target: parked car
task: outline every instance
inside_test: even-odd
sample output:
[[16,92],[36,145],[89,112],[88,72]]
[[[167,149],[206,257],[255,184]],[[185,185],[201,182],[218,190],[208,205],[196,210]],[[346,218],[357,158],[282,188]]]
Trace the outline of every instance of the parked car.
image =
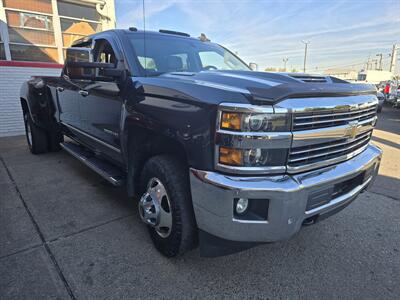
[[398,86],[396,94],[397,100],[400,101],[400,86]]
[[128,30],[113,30],[92,35],[74,43],[73,47],[66,50],[66,63],[60,77],[34,77],[22,85],[20,98],[25,122],[27,141],[30,150],[34,155],[64,149],[115,186],[125,185],[129,196],[137,198],[140,218],[147,226],[155,247],[167,257],[180,255],[200,244],[200,255],[215,256],[236,252],[261,243],[285,240],[297,233],[303,225],[311,225],[339,211],[348,205],[374,181],[380,164],[381,150],[369,142],[377,118],[376,113],[378,102],[374,85],[353,84],[327,76],[315,76],[304,74],[278,74],[253,71],[241,60],[221,45],[174,31],[144,32],[132,28]]
[[383,93],[381,92],[377,92],[378,104],[377,112],[380,113],[382,111],[384,102],[385,101],[385,97]]

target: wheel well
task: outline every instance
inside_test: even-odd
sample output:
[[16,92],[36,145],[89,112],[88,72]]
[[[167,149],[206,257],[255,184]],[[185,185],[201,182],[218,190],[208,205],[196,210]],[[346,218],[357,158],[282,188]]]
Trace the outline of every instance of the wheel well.
[[23,113],[28,112],[29,110],[28,103],[27,105],[27,100],[21,97],[20,96],[20,100]]
[[146,162],[151,158],[158,155],[170,155],[176,157],[186,166],[188,166],[188,158],[184,146],[173,138],[164,136],[160,134],[157,134],[152,131],[141,128],[130,128],[128,135],[128,195],[133,196],[139,193],[140,188],[139,185],[141,173]]

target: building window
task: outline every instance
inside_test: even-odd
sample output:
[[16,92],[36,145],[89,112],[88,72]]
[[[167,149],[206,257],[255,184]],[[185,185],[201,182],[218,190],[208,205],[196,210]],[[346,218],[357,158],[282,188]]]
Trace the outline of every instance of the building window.
[[4,45],[1,41],[0,44],[0,60],[6,60]]
[[[58,62],[64,59],[58,56],[59,50],[64,50],[69,47],[76,41],[86,36],[94,34],[102,30],[103,16],[97,12],[96,5],[100,1],[94,0],[87,1],[69,0],[0,0],[3,4],[8,32],[7,43],[0,39],[0,60],[5,59],[5,48],[10,49],[11,56],[11,60],[41,61],[48,62]],[[61,41],[55,40],[59,33],[55,34],[54,23],[61,23]],[[53,5],[57,5],[58,15],[53,15]]]
[[49,16],[11,11],[6,12],[7,17],[9,34],[9,38],[11,43],[35,44],[45,45],[55,45],[55,41],[52,22],[52,17]]
[[52,17],[44,15],[34,14],[15,11],[8,11],[7,9],[6,13],[8,26],[11,27],[15,27],[31,29],[47,30],[52,31],[53,29],[52,21]]
[[61,17],[60,19],[63,41],[63,47],[70,47],[73,42],[81,38],[95,33],[101,31],[101,24],[97,23],[89,22],[85,20],[76,20],[66,19]]
[[52,7],[51,0],[3,0],[3,6],[9,8],[24,10],[52,14]]
[[1,35],[1,31],[0,34],[0,60],[6,60],[5,54],[4,43]]
[[9,38],[11,43],[37,44],[44,45],[55,45],[54,32],[40,31],[28,29],[12,28],[10,26],[9,31]]
[[53,29],[52,17],[50,16],[33,13],[29,13],[10,10],[7,9],[6,12],[10,45],[11,56],[12,60],[54,62],[58,61],[57,49],[48,46],[55,46],[55,39]]
[[30,45],[10,44],[10,50],[12,59],[18,61],[33,61],[50,62],[54,63],[58,61],[58,53],[57,48],[41,47]]
[[64,48],[69,47],[77,40],[88,35],[93,34],[102,30],[101,21],[101,15],[97,11],[95,5],[86,5],[69,2],[59,1],[57,3],[58,8],[58,12],[60,17],[61,28]]
[[58,12],[60,16],[70,17],[72,18],[89,20],[96,21],[100,21],[101,17],[99,13],[97,11],[94,5],[90,6],[73,3],[69,2],[57,1]]
[[40,29],[49,30],[53,30],[52,22],[52,18],[48,16],[34,14],[28,13],[20,13],[20,27],[27,28]]

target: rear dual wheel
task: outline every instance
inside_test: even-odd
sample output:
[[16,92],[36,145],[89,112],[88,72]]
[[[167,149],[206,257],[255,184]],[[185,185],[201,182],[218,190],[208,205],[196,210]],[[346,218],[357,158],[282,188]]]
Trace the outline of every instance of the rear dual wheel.
[[41,128],[34,123],[28,111],[24,111],[24,119],[25,131],[28,145],[29,149],[32,154],[42,154],[42,153],[59,151],[61,149],[60,144],[63,140],[63,135],[58,132],[48,132],[42,128]]
[[39,154],[47,152],[48,150],[47,136],[46,131],[34,124],[29,113],[25,111],[24,116],[24,120],[26,136],[29,149],[31,153],[35,154]]

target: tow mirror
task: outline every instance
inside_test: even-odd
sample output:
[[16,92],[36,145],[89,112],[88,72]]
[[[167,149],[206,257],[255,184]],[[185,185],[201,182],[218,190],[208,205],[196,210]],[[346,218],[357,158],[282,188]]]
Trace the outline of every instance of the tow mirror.
[[123,70],[116,68],[115,64],[109,63],[93,62],[93,57],[91,48],[82,48],[74,47],[72,48],[68,48],[66,52],[65,73],[71,79],[85,80],[100,81],[112,81],[119,78],[123,75]]
[[79,47],[70,47],[72,48],[67,48],[66,53],[66,57],[65,61],[68,62],[93,62],[93,56],[91,48]]
[[258,71],[258,65],[255,63],[249,63],[249,66],[252,71]]

